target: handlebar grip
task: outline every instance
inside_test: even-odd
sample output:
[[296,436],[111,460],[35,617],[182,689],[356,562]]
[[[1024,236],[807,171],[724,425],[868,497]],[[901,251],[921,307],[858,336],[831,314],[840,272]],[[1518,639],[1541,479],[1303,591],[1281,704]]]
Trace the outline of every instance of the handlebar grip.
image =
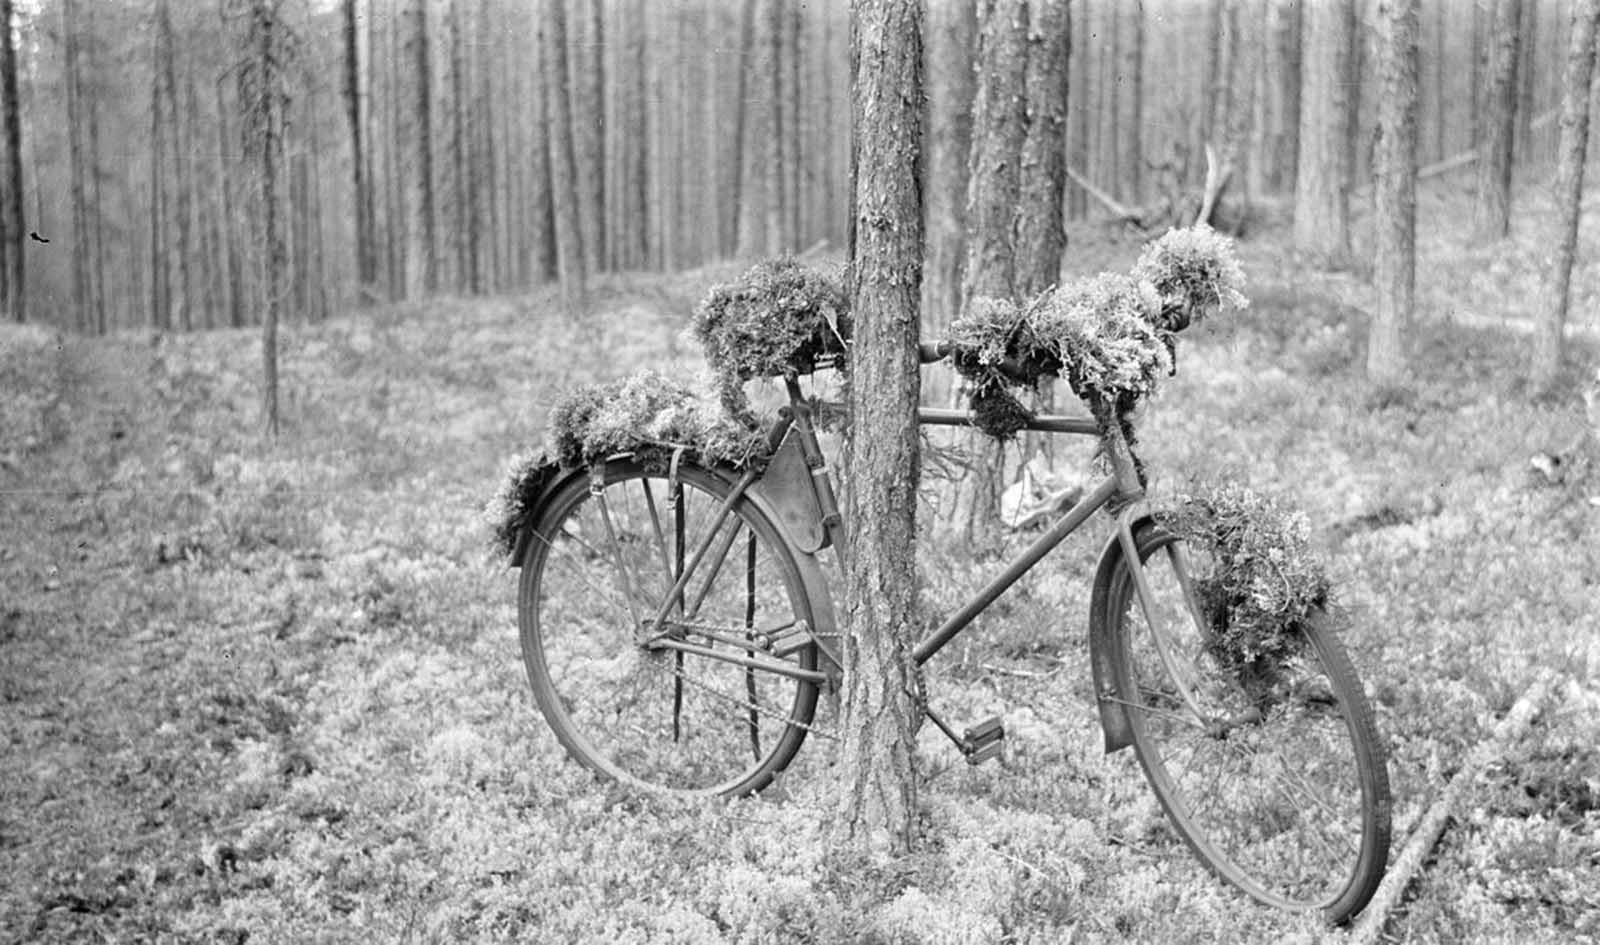
[[934,363],[945,359],[951,353],[951,343],[947,341],[939,342],[925,342],[919,344],[919,359],[922,364]]

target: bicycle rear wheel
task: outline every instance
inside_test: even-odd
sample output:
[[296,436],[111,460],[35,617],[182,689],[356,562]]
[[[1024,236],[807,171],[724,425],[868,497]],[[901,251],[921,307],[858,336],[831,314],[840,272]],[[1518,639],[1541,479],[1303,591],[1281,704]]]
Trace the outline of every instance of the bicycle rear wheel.
[[[735,796],[758,791],[789,763],[808,733],[821,681],[809,598],[793,554],[777,529],[747,497],[727,506],[728,482],[694,465],[681,469],[675,483],[630,461],[612,460],[595,479],[575,477],[545,503],[520,566],[519,621],[523,658],[538,706],[561,744],[577,762],[627,785],[657,791]],[[670,592],[685,569],[691,576],[680,593]],[[707,549],[697,567],[693,558],[703,545]]]
[[1159,526],[1147,522],[1134,533],[1154,605],[1147,614],[1125,555],[1095,589],[1091,620],[1106,621],[1116,665],[1114,697],[1129,723],[1134,747],[1149,782],[1181,836],[1212,872],[1263,903],[1298,912],[1322,911],[1332,922],[1343,922],[1367,904],[1383,875],[1389,846],[1390,802],[1385,763],[1370,707],[1350,661],[1323,613],[1309,620],[1303,644],[1274,665],[1231,665],[1212,651],[1194,582],[1209,573],[1209,561]]

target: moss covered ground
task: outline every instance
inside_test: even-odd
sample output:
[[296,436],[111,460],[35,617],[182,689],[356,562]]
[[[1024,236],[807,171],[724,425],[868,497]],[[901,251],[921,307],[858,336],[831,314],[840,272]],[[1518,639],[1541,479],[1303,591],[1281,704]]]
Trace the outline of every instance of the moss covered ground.
[[[825,746],[811,745],[772,797],[728,804],[644,801],[600,784],[565,759],[531,703],[515,639],[514,574],[490,556],[482,511],[511,457],[538,443],[549,406],[570,386],[649,367],[681,376],[704,368],[685,334],[694,301],[736,267],[665,277],[619,277],[600,284],[590,315],[560,315],[555,294],[382,308],[284,332],[284,436],[268,443],[257,432],[258,347],[250,333],[75,340],[28,328],[0,328],[0,731],[0,942],[1310,942],[1341,934],[1249,904],[1206,876],[1164,824],[1130,757],[1100,755],[1084,640],[1088,573],[1104,531],[1061,550],[932,666],[935,708],[962,722],[1002,713],[1010,733],[1005,760],[969,769],[935,731],[924,731],[926,842],[911,858],[873,863],[825,844],[830,790]],[[1529,227],[1493,251],[1466,247],[1446,224],[1423,226],[1423,322],[1411,392],[1372,391],[1360,377],[1370,292],[1357,273],[1314,270],[1281,250],[1281,233],[1242,242],[1253,305],[1185,334],[1180,366],[1139,427],[1158,493],[1203,475],[1282,495],[1307,513],[1353,624],[1346,639],[1369,685],[1391,753],[1399,838],[1539,670],[1560,674],[1556,700],[1528,738],[1475,789],[1385,935],[1394,942],[1571,942],[1600,937],[1600,506],[1600,476],[1584,379],[1598,362],[1590,345],[1555,398],[1531,402],[1522,382],[1536,233]],[[942,611],[997,565],[942,535],[930,505],[924,601]],[[1074,267],[1131,265],[1139,240],[1075,233]],[[1600,253],[1589,247],[1574,312],[1595,311]],[[1540,451],[1571,459],[1558,483],[1529,465]],[[1426,219],[1448,220],[1450,205],[1429,194]]]

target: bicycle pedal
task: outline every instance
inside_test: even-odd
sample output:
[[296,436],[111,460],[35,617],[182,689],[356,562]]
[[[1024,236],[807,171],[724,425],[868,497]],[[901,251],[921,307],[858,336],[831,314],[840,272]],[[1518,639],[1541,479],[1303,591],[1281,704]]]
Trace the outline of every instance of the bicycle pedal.
[[1005,733],[1001,717],[996,716],[985,720],[969,728],[964,732],[961,744],[961,749],[969,764],[975,766],[1000,755],[1002,750]]

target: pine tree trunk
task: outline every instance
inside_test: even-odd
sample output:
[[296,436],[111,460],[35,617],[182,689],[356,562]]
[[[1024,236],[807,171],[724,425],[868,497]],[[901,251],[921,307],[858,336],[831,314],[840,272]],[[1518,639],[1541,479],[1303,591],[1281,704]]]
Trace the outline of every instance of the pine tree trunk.
[[457,292],[472,292],[474,262],[472,248],[477,219],[471,211],[469,192],[470,165],[467,142],[469,108],[467,90],[469,86],[464,55],[460,4],[458,0],[450,0],[447,10],[449,22],[450,100],[450,164],[452,211],[451,239],[454,251],[454,287]]
[[433,121],[430,42],[426,0],[409,0],[407,9],[406,70],[409,74],[407,102],[412,123],[409,132],[409,201],[408,240],[410,244],[406,283],[407,297],[416,298],[433,294],[438,289],[438,266],[439,252],[433,154]]
[[365,305],[371,301],[376,281],[376,261],[373,226],[373,198],[369,174],[370,162],[366,137],[366,101],[362,78],[361,33],[356,0],[342,0],[344,55],[344,90],[347,118],[350,128],[353,179],[354,225],[358,304]]
[[83,165],[83,81],[82,52],[78,43],[78,0],[61,0],[61,37],[67,97],[67,154],[72,197],[72,238],[77,249],[72,255],[72,323],[81,331],[105,331],[90,320],[90,255],[85,250],[90,244],[90,226],[88,222],[88,195],[85,191],[85,169]]
[[588,270],[583,246],[574,151],[571,94],[567,54],[568,48],[564,0],[549,0],[543,22],[543,83],[546,97],[545,136],[549,148],[550,190],[558,264],[558,274],[569,312],[575,312],[586,304]]
[[3,284],[0,317],[19,322],[26,321],[25,271],[24,258],[26,223],[24,216],[21,108],[18,87],[16,49],[12,41],[14,16],[12,0],[0,0],[0,73],[0,114],[4,114],[0,137],[3,142],[3,152],[0,156],[0,280]]
[[1573,0],[1559,131],[1558,162],[1553,190],[1556,213],[1550,244],[1555,250],[1536,327],[1530,384],[1536,392],[1549,392],[1559,374],[1564,346],[1563,333],[1568,314],[1569,296],[1579,227],[1592,102],[1592,86],[1600,27],[1600,0]]
[[[1090,173],[1090,132],[1092,109],[1090,91],[1091,18],[1089,0],[1074,0],[1069,5],[1069,14],[1072,48],[1069,64],[1071,94],[1069,102],[1068,166],[1078,173],[1086,175]],[[1082,186],[1074,185],[1068,192],[1068,217],[1081,220],[1088,212],[1088,194]]]
[[1009,299],[1016,295],[1015,217],[1019,199],[1021,150],[1027,127],[1024,81],[1027,53],[1028,8],[1025,0],[980,0],[978,61],[967,204],[969,235],[962,296],[962,312],[969,310],[974,299],[982,297]]
[[1274,192],[1293,194],[1296,187],[1301,101],[1302,0],[1269,0],[1266,54],[1271,93],[1269,99],[1267,140],[1271,163],[1265,178]]
[[1483,91],[1481,155],[1478,164],[1477,236],[1483,240],[1498,240],[1509,232],[1514,137],[1517,105],[1516,82],[1520,52],[1521,0],[1494,0],[1493,24]]
[[924,269],[922,307],[926,330],[931,337],[943,337],[960,308],[962,259],[965,248],[965,207],[968,184],[968,161],[972,137],[973,63],[976,28],[975,6],[971,0],[929,4],[926,14],[924,48],[928,66],[926,77],[927,97],[926,171],[924,199],[927,262]]
[[288,107],[285,69],[286,39],[279,0],[251,0],[246,31],[245,60],[239,72],[242,94],[240,105],[245,117],[242,128],[243,151],[255,158],[256,182],[257,251],[260,255],[262,278],[263,384],[263,421],[267,435],[276,436],[280,428],[277,335],[286,288],[287,259],[278,198],[284,141],[284,110]]
[[1379,117],[1374,180],[1374,281],[1379,301],[1369,335],[1367,372],[1370,380],[1379,385],[1398,385],[1408,372],[1406,343],[1413,314],[1415,291],[1415,237],[1419,78],[1418,23],[1418,0],[1379,0]]
[[[1019,154],[1019,186],[1017,207],[1016,288],[1019,297],[1030,298],[1059,282],[1062,255],[1066,242],[1061,210],[1065,181],[1066,133],[1070,36],[1066,0],[1030,0],[1024,83],[1025,131]],[[1122,173],[1121,182],[1128,185],[1133,179]]]
[[[1121,42],[1122,58],[1120,80],[1124,90],[1122,97],[1122,114],[1119,124],[1122,130],[1118,166],[1120,178],[1118,188],[1128,202],[1137,205],[1143,201],[1144,181],[1144,106],[1143,87],[1146,28],[1144,0],[1128,0],[1123,20],[1127,35]],[[1067,18],[1063,15],[1061,30],[1067,31]],[[1062,96],[1068,92],[1063,84]]]
[[592,273],[600,270],[605,251],[603,226],[604,198],[601,170],[604,164],[602,91],[604,79],[600,53],[604,40],[597,0],[577,0],[574,9],[576,20],[569,31],[569,90],[580,231],[585,271]]
[[[986,297],[1011,301],[1019,295],[1017,224],[1021,186],[1021,156],[1027,129],[1025,74],[1028,54],[1029,12],[1026,0],[980,0],[978,48],[967,210],[968,236],[962,288],[962,314],[970,312],[975,300]],[[998,444],[986,443],[962,484],[952,510],[964,541],[985,545],[992,541],[998,514],[1004,455]]]
[[[223,256],[224,281],[228,319],[227,324],[234,328],[244,327],[247,323],[245,309],[243,263],[238,243],[238,224],[233,197],[233,177],[224,166],[218,177],[217,184],[220,195],[221,211],[219,249]],[[218,156],[230,154],[233,150],[228,118],[231,111],[226,105],[222,79],[218,79],[216,90],[218,125]]]
[[918,678],[910,654],[916,630],[915,519],[919,458],[915,406],[919,398],[918,313],[923,244],[919,192],[921,106],[920,1],[916,0],[855,0],[854,113],[856,151],[850,279],[855,331],[849,399],[851,426],[846,459],[849,483],[845,517],[850,529],[844,576],[845,678],[840,783],[835,832],[839,840],[864,845],[876,854],[901,855],[913,847],[918,806],[914,741],[921,714],[914,696]]
[[162,24],[169,21],[165,0],[158,0],[155,10],[157,22],[152,61],[149,183],[150,189],[150,211],[147,223],[149,261],[151,274],[150,325],[161,332],[172,328],[168,253],[167,175],[165,171],[168,155],[164,109],[163,79],[171,53],[170,29],[163,29]]
[[1348,199],[1350,175],[1348,138],[1351,134],[1348,83],[1353,37],[1352,0],[1318,0],[1305,4],[1300,134],[1295,193],[1293,235],[1296,248],[1338,261],[1348,258],[1350,249]]

